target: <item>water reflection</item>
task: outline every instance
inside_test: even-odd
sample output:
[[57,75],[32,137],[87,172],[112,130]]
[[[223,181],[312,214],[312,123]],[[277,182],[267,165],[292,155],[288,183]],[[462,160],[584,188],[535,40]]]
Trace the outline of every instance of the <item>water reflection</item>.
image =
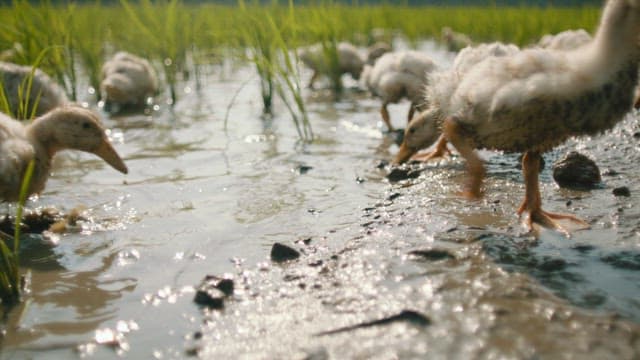
[[137,284],[137,279],[132,277],[113,278],[109,274],[119,257],[117,251],[100,258],[100,264],[91,270],[83,271],[68,269],[63,265],[63,255],[56,255],[53,247],[49,247],[48,253],[42,248],[36,252],[23,255],[24,270],[31,272],[31,289],[25,300],[16,308],[10,312],[6,324],[7,333],[3,340],[3,346],[16,347],[39,348],[55,347],[62,345],[73,346],[73,341],[68,343],[69,336],[89,333],[105,322],[116,317],[116,303],[125,293],[133,291]]

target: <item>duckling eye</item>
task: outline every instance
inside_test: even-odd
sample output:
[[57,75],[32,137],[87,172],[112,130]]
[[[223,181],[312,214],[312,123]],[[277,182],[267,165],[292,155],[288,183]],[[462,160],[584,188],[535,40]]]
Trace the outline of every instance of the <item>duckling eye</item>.
[[90,129],[90,124],[87,122],[83,122],[82,124],[82,128],[86,130]]
[[409,132],[410,134],[414,134],[416,132],[416,128],[412,127],[410,129],[409,127]]

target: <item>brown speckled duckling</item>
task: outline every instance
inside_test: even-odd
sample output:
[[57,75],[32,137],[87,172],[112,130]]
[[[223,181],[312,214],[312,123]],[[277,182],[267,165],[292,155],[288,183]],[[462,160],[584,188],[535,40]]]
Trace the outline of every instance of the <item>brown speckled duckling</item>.
[[25,125],[0,113],[0,200],[9,201],[18,201],[21,183],[28,163],[35,158],[35,166],[28,195],[42,192],[50,172],[51,160],[56,152],[67,149],[79,150],[92,153],[100,157],[117,170],[123,173],[127,173],[128,169],[110,143],[96,114],[90,110],[77,106],[63,106],[55,109]]
[[469,198],[481,197],[481,187],[485,171],[483,163],[473,149],[483,148],[512,152],[523,152],[523,172],[527,194],[517,213],[529,212],[528,224],[531,228],[534,223],[567,232],[557,220],[568,220],[585,228],[587,224],[573,215],[552,213],[542,210],[538,179],[541,153],[549,150],[573,136],[598,134],[616,125],[631,108],[638,76],[640,20],[640,0],[609,0],[604,9],[599,28],[592,42],[573,50],[528,49],[511,56],[491,58],[478,64],[465,75],[444,110],[446,115],[443,127],[443,135],[467,161],[469,181],[464,193]]

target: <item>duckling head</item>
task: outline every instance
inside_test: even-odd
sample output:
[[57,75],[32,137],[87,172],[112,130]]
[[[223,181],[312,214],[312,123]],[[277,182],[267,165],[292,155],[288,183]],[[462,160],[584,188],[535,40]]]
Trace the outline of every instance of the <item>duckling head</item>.
[[441,133],[440,124],[442,116],[441,111],[436,108],[431,107],[421,112],[413,118],[406,128],[403,141],[400,147],[399,151],[393,163],[401,164],[407,161],[420,150],[427,148],[436,142]]
[[92,153],[100,157],[115,169],[125,174],[129,171],[121,158],[112,146],[100,121],[97,114],[90,110],[77,106],[65,106],[54,110],[35,120],[31,126],[36,129],[33,136],[44,146],[50,156],[61,150],[70,149]]

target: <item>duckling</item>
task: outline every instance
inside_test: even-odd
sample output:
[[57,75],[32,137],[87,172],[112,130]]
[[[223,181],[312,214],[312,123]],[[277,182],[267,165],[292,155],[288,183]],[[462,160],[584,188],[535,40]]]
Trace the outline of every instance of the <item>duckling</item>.
[[[8,62],[4,62],[0,61],[0,80],[12,115],[20,119],[26,119],[30,117],[35,113],[35,116],[40,116],[53,109],[68,103],[68,99],[63,88],[41,70],[30,66],[23,66]],[[28,101],[27,108],[19,112],[20,103],[21,99],[25,99],[28,95]],[[28,79],[33,74],[29,93],[27,95]]]
[[450,27],[443,27],[441,31],[441,38],[445,45],[448,51],[457,52],[464,48],[468,46],[473,46],[473,42],[469,36],[465,34],[453,31]]
[[427,82],[427,74],[434,71],[437,67],[433,60],[426,54],[418,51],[406,50],[386,53],[377,60],[373,66],[366,66],[363,75],[363,81],[372,94],[380,97],[382,101],[381,112],[382,118],[389,131],[394,131],[387,108],[390,103],[396,103],[407,97],[411,103],[408,114],[408,122],[412,119],[414,112],[422,110],[426,105],[424,97],[424,88]]
[[[410,159],[425,161],[443,156],[448,152],[446,139],[441,136],[441,126],[444,119],[444,115],[441,109],[442,104],[446,103],[456,88],[462,77],[473,66],[489,57],[497,57],[517,53],[520,49],[514,45],[495,42],[465,48],[457,54],[450,68],[430,73],[428,83],[424,93],[429,105],[426,109],[417,114],[410,122],[405,131],[404,139],[395,158],[394,163],[398,164],[403,163]],[[422,154],[415,155],[418,151],[430,147],[437,139],[438,141],[433,151]]]
[[[359,80],[366,63],[372,64],[379,57],[386,52],[390,50],[390,46],[383,43],[377,43],[369,47],[367,57],[363,56],[355,46],[347,42],[339,42],[337,45],[337,55],[339,64],[338,66],[340,74],[350,74],[355,80]],[[322,75],[328,75],[331,70],[325,59],[322,44],[317,44],[298,49],[298,56],[303,63],[313,71],[312,77],[309,79],[308,87],[313,88],[315,81]]]
[[19,196],[21,183],[28,164],[31,160],[35,158],[35,165],[28,194],[36,194],[42,192],[50,172],[52,157],[59,151],[67,149],[79,150],[92,153],[100,157],[117,170],[125,174],[129,171],[123,161],[111,145],[97,115],[92,111],[75,105],[67,105],[53,110],[25,125],[3,114],[0,114],[0,199],[6,201],[17,201]]
[[153,96],[158,90],[158,80],[156,72],[149,62],[145,59],[129,53],[122,51],[115,54],[113,58],[107,61],[103,66],[101,72],[102,81],[101,79],[100,89],[101,97],[106,106],[116,105],[116,108],[127,106],[137,107],[145,104],[148,98]]
[[573,136],[596,135],[613,127],[630,111],[637,82],[640,51],[637,40],[640,33],[640,0],[610,0],[606,2],[595,38],[586,45],[570,51],[536,48],[523,50],[510,56],[489,58],[476,65],[463,76],[449,102],[442,107],[444,114],[443,135],[466,161],[469,180],[463,193],[467,198],[479,198],[485,171],[483,162],[473,149],[481,148],[523,153],[522,168],[525,184],[525,197],[517,211],[518,215],[528,213],[527,225],[532,230],[534,224],[568,233],[569,229],[561,225],[560,220],[575,224],[582,228],[588,228],[589,224],[573,215],[547,212],[542,209],[538,177],[542,153],[551,149]]

